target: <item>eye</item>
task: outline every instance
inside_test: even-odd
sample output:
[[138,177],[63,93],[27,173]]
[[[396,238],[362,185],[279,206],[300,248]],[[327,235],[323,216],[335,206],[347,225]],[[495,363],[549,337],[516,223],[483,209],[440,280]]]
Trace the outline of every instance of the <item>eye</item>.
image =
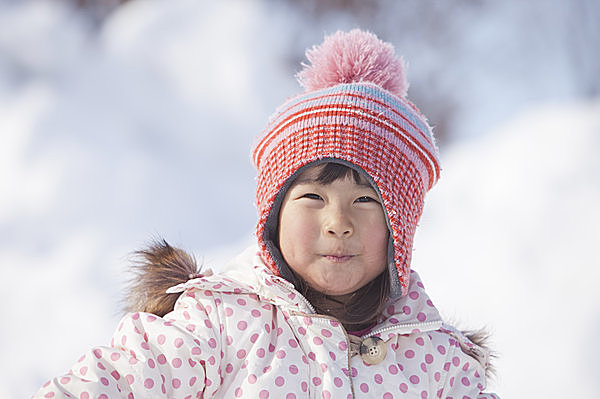
[[379,203],[377,200],[369,196],[361,196],[355,200],[355,202],[360,203],[366,203],[370,202]]
[[301,196],[301,198],[306,198],[314,200],[320,200],[321,198],[318,194],[310,193],[306,193]]

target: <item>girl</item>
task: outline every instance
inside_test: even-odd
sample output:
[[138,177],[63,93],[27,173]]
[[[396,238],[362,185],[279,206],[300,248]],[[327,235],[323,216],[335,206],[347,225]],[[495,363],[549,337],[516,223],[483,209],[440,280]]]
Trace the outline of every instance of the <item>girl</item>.
[[68,374],[50,380],[34,397],[114,398],[155,397],[181,398],[220,397],[297,398],[407,397],[422,398],[496,398],[495,394],[484,394],[489,352],[443,321],[428,297],[416,272],[410,270],[412,243],[426,193],[439,178],[440,164],[432,133],[423,115],[407,100],[403,61],[395,56],[393,48],[367,32],[355,30],[336,33],[306,54],[310,63],[298,76],[306,91],[281,105],[251,152],[257,170],[258,246],[248,249],[217,275],[198,273],[193,258],[161,241],[140,254],[142,258],[130,298],[130,313],[123,318],[109,346],[97,348],[84,355]]

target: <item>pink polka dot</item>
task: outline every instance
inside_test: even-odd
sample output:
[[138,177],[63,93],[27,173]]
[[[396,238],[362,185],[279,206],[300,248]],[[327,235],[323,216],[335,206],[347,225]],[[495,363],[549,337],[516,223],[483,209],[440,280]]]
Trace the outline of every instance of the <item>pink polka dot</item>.
[[147,378],[144,382],[144,386],[148,389],[149,389],[153,388],[154,384],[154,382],[151,378]]
[[171,363],[174,368],[179,368],[181,367],[183,362],[182,361],[180,358],[174,358]]
[[167,361],[166,356],[163,354],[161,354],[157,356],[157,362],[162,365],[164,365]]
[[429,353],[425,355],[425,362],[428,364],[432,364],[434,360],[434,358],[432,354]]
[[441,377],[441,373],[439,372],[435,372],[434,374],[434,378],[436,382],[439,382]]
[[415,291],[413,291],[409,293],[409,297],[414,300],[418,299],[419,297],[419,293]]
[[108,399],[108,396],[105,394],[100,394],[98,397],[98,399]]
[[423,399],[427,399],[428,397],[428,393],[426,391],[422,391],[421,394],[421,398]]
[[382,384],[383,380],[383,379],[382,375],[377,373],[376,375],[375,373],[374,379],[375,383],[380,384]]
[[306,334],[306,329],[303,327],[299,327],[298,329],[298,333],[303,336]]
[[256,383],[257,379],[257,376],[253,374],[250,374],[248,377],[248,381],[251,385],[252,384]]
[[286,399],[296,399],[296,395],[293,393],[289,393],[286,395]]
[[465,386],[469,386],[471,385],[469,379],[467,377],[463,377],[461,380],[461,383]]
[[313,385],[317,386],[321,385],[322,381],[319,377],[313,377],[312,381]]
[[415,375],[411,375],[409,378],[409,380],[413,385],[417,385],[420,381],[419,377]]
[[147,363],[150,368],[155,368],[156,364],[155,366],[155,363],[153,359],[148,359]]
[[245,300],[241,298],[239,299],[237,299],[237,303],[241,306],[246,306],[247,303],[246,300]]
[[89,399],[89,397],[90,397],[88,392],[82,392],[80,395],[80,399]]
[[460,360],[459,358],[455,356],[452,360],[452,364],[456,367],[458,367],[460,364]]
[[157,338],[157,342],[161,345],[165,344],[166,338],[163,334],[159,334]]
[[292,339],[291,338],[288,342],[289,346],[292,348],[297,348],[298,346],[298,344],[296,340]]
[[338,345],[338,348],[342,351],[346,351],[347,349],[347,343],[344,341],[340,341]]
[[419,312],[417,315],[417,319],[422,322],[424,322],[426,320],[426,316],[423,312]]
[[314,352],[310,352],[309,351],[308,356],[312,361],[315,361],[316,360],[316,356]]
[[129,374],[125,376],[125,378],[128,384],[133,384],[134,380],[135,380],[133,375]]
[[411,314],[411,308],[408,306],[403,306],[402,311],[404,314],[409,315]]
[[49,392],[45,394],[44,397],[47,398],[52,398],[56,395],[55,394],[54,392]]
[[278,359],[282,359],[286,357],[286,352],[284,350],[280,350],[276,352],[276,356]]
[[331,393],[327,390],[323,390],[322,395],[323,399],[330,399],[331,397]]
[[255,309],[254,308],[251,312],[252,316],[256,318],[260,317],[261,316],[261,312],[259,310]]
[[243,349],[241,349],[237,351],[237,357],[238,359],[242,359],[246,357],[246,351]]
[[406,393],[408,391],[408,387],[405,383],[401,383],[399,387],[400,391],[404,393]]
[[192,352],[193,355],[199,355],[203,352],[202,351],[200,347],[193,347],[191,352]]
[[343,385],[343,382],[341,378],[337,377],[335,377],[334,380],[334,385],[339,388],[340,387]]
[[121,377],[118,371],[114,370],[110,373],[113,378],[113,379],[118,380],[121,378]]
[[440,345],[437,348],[438,352],[443,355],[447,354],[446,353],[446,350],[444,346]]
[[181,381],[178,379],[177,378],[173,378],[171,382],[173,387],[173,388],[178,389],[181,385]]
[[279,387],[283,386],[285,382],[285,379],[283,377],[279,376],[275,378],[275,385]]
[[210,338],[208,342],[209,347],[214,348],[212,349],[216,348],[217,344],[216,340],[214,338]]
[[426,364],[422,362],[420,365],[421,370],[426,373],[427,373],[427,366]]
[[189,381],[189,386],[191,387],[196,384],[197,379],[196,377],[191,377]]
[[313,343],[314,341],[315,345],[322,345],[323,343],[323,341],[320,337],[316,336],[313,339]]
[[270,343],[269,346],[269,352],[273,352],[275,351],[275,347],[274,345]]
[[70,382],[70,378],[68,377],[64,377],[60,378],[60,383],[62,384],[66,384]]
[[405,357],[409,359],[410,359],[414,358],[415,354],[415,352],[414,351],[409,349],[410,350],[405,351]]
[[236,398],[237,397],[242,397],[243,393],[243,390],[239,387],[237,388],[236,388],[234,392]]
[[207,328],[212,328],[212,324],[210,320],[206,319],[205,318],[204,323]]
[[175,348],[179,348],[184,345],[184,340],[181,338],[176,338],[174,342],[174,343]]
[[237,327],[238,329],[243,331],[244,330],[247,328],[247,322],[242,320],[243,321],[238,322]]
[[299,370],[297,366],[293,364],[289,366],[289,370],[291,374],[297,374]]
[[265,349],[263,348],[258,348],[256,352],[256,355],[260,358],[264,358],[264,357],[266,353]]
[[322,329],[321,332],[321,333],[323,336],[328,338],[332,336],[332,332],[330,330],[326,329]]
[[309,317],[304,317],[303,320],[305,324],[305,325],[310,326],[308,325],[312,325],[312,323],[313,323],[311,318]]
[[417,337],[419,338],[416,338],[415,342],[420,346],[424,346],[424,339],[421,337]]
[[229,307],[225,307],[224,314],[225,312],[226,317],[231,317],[233,314],[234,313],[233,309]]
[[387,393],[384,393],[383,398],[384,399],[393,399],[393,395],[389,392],[385,392]]
[[259,393],[259,398],[261,399],[265,399],[269,398],[269,392],[266,390],[261,390]]
[[250,342],[254,343],[258,340],[259,336],[259,334],[258,333],[254,333],[250,338]]

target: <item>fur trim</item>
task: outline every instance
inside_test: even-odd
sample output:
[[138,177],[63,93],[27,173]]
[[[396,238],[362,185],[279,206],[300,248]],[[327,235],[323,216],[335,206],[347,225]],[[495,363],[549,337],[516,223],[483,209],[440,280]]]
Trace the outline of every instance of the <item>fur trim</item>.
[[496,370],[492,363],[492,359],[498,358],[496,352],[491,349],[490,340],[491,342],[491,333],[485,328],[479,328],[481,329],[462,331],[462,332],[472,343],[480,347],[485,350],[488,354],[488,363],[485,368],[486,376],[488,378],[493,378],[496,374]]
[[171,246],[163,239],[153,241],[148,248],[133,252],[131,271],[133,275],[125,291],[124,299],[126,312],[149,312],[161,317],[173,310],[176,301],[180,293],[166,293],[166,289],[200,276],[198,267],[195,258],[182,250]]

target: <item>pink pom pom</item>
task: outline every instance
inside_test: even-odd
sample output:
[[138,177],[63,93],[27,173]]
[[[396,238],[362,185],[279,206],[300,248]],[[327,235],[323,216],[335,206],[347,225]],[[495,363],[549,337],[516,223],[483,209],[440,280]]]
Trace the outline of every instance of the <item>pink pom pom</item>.
[[403,60],[395,55],[393,46],[378,39],[374,34],[356,29],[349,32],[339,31],[332,35],[326,37],[322,44],[306,51],[306,56],[311,65],[304,64],[304,69],[296,75],[300,83],[307,91],[317,90],[343,83],[371,82],[401,97],[405,97],[408,88],[408,84],[405,77],[405,66]]

